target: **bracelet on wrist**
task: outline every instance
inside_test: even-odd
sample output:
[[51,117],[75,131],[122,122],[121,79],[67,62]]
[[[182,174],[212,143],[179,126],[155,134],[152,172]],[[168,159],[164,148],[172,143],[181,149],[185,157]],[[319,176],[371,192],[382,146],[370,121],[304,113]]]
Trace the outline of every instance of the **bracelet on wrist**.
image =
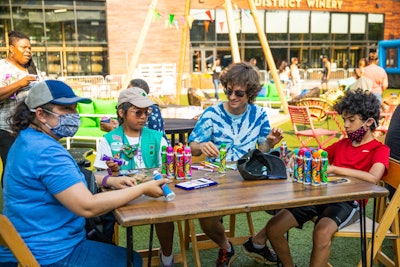
[[107,181],[110,176],[111,178],[111,175],[107,174],[109,175],[104,176],[102,180],[102,186],[105,188],[110,187],[107,185]]

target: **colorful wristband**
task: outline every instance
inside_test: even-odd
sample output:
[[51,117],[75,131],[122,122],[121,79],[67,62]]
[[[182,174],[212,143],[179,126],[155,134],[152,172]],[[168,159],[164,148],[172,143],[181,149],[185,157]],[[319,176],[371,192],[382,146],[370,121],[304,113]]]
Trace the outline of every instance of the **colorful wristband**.
[[102,186],[106,188],[110,186],[107,185],[107,181],[110,176],[111,178],[111,175],[107,175],[103,177],[102,182]]

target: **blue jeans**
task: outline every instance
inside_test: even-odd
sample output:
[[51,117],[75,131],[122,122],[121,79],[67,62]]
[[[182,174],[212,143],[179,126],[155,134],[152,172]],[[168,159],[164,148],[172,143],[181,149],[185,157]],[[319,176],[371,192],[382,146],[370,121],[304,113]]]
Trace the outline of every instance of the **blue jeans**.
[[[104,243],[89,240],[85,240],[77,245],[73,252],[66,257],[62,260],[53,264],[47,265],[40,265],[43,267],[75,267],[79,266],[92,267],[100,267],[119,266],[123,267],[126,266],[126,248]],[[142,259],[140,255],[135,251],[133,255],[134,259],[134,266],[142,266]],[[0,267],[17,267],[17,263],[0,263]]]
[[215,97],[218,101],[219,97],[218,93],[220,82],[220,80],[218,79],[214,79],[213,81],[215,89]]

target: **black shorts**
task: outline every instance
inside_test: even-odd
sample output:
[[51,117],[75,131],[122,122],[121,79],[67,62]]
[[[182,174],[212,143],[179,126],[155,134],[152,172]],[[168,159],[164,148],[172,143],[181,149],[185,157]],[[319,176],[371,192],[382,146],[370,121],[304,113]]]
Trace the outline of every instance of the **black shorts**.
[[331,218],[337,225],[339,230],[340,229],[349,224],[355,222],[354,217],[359,215],[359,206],[358,202],[354,201],[347,202],[333,203],[328,204],[309,206],[288,209],[292,214],[295,218],[299,225],[299,228],[302,228],[303,224],[317,216],[316,225],[320,219],[326,217]]

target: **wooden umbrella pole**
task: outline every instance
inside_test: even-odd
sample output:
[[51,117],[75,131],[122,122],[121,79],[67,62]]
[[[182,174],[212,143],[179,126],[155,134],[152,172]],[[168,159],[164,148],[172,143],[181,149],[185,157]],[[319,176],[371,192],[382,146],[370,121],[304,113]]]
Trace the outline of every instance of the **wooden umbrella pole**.
[[189,22],[190,8],[191,0],[186,0],[184,16],[185,17],[185,21],[183,30],[182,35],[180,53],[180,59],[178,69],[177,85],[176,98],[176,102],[179,106],[180,102],[180,97],[182,89],[182,77],[184,69],[185,58],[188,39],[189,29]]
[[232,54],[233,63],[237,63],[241,61],[240,57],[238,44],[236,32],[236,29],[233,22],[232,15],[232,4],[231,0],[225,0],[225,2],[223,6],[225,10],[227,19],[228,29],[230,42]]
[[254,22],[257,29],[258,34],[263,50],[265,56],[267,61],[268,66],[270,70],[277,90],[281,101],[283,112],[287,114],[288,112],[288,106],[284,92],[282,91],[280,79],[279,79],[275,63],[269,46],[267,40],[266,35],[262,29],[258,20],[258,18],[256,12],[255,4],[254,4],[253,0],[248,0],[248,2]]
[[140,54],[143,47],[144,41],[147,35],[151,22],[155,7],[157,6],[158,0],[152,0],[152,3],[151,3],[143,26],[140,35],[130,62],[130,66],[128,70],[127,76],[122,84],[122,89],[124,89],[128,86],[136,68],[137,67]]

